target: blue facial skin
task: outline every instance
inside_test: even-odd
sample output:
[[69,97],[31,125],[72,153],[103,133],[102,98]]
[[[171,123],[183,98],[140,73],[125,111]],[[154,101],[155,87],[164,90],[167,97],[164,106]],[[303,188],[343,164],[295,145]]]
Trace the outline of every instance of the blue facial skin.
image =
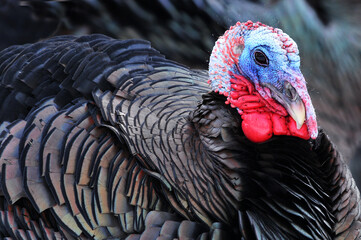
[[[296,75],[297,76],[302,75],[299,68],[300,66],[300,59],[297,52],[295,53],[289,53],[284,49],[282,47],[283,42],[275,40],[273,33],[267,32],[261,35],[264,37],[260,39],[259,35],[253,38],[252,33],[245,38],[245,47],[239,58],[239,65],[238,67],[247,78],[255,84],[259,84],[262,86],[274,86],[278,91],[282,92],[285,81],[293,82]],[[267,57],[269,59],[268,66],[262,66],[256,63],[254,55],[255,51],[262,51]]]
[[[302,121],[305,119],[311,138],[316,139],[318,134],[316,116],[310,97],[307,90],[306,82],[300,70],[300,60],[297,44],[286,34],[279,29],[265,26],[260,26],[253,28],[245,27],[248,23],[244,25],[239,24],[229,29],[223,36],[218,39],[212,51],[209,66],[209,80],[212,90],[223,95],[232,100],[232,80],[233,76],[229,72],[233,72],[236,79],[240,76],[244,77],[250,81],[262,98],[275,108],[278,113],[285,116],[288,114],[297,122],[297,128],[302,127]],[[261,51],[268,57],[268,66],[262,66],[256,63],[254,55],[255,51]],[[273,100],[274,100],[284,107],[282,110]],[[242,115],[242,109],[236,108]]]

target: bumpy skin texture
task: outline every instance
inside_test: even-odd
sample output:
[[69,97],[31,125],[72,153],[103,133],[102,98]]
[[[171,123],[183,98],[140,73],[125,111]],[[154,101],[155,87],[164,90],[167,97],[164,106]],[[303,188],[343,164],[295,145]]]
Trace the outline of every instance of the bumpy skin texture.
[[[276,136],[261,145],[249,141],[242,131],[242,120],[238,112],[225,103],[226,98],[211,91],[206,82],[208,78],[207,72],[190,69],[165,59],[144,41],[117,41],[101,35],[86,37],[59,37],[33,45],[13,47],[1,52],[1,116],[3,132],[1,136],[1,183],[3,207],[0,212],[0,234],[20,239],[23,234],[45,239],[60,235],[69,238],[117,238],[140,239],[141,235],[156,239],[190,238],[237,239],[341,239],[345,236],[356,240],[360,235],[359,193],[347,168],[324,133],[320,133],[314,142],[288,136]],[[29,213],[30,222],[22,220],[18,210]]]
[[[242,129],[248,139],[254,142],[263,142],[271,138],[273,134],[276,135],[287,135],[296,136],[305,139],[310,139],[310,135],[306,124],[303,124],[301,128],[297,129],[296,123],[280,104],[274,103],[271,105],[265,100],[250,82],[244,77],[239,75],[237,76],[233,75],[234,78],[230,79],[232,90],[228,97],[226,102],[237,108],[239,113],[242,115]],[[279,108],[275,110],[274,106]]]
[[[309,95],[307,91],[306,83],[300,70],[300,59],[298,49],[296,43],[286,34],[279,29],[270,27],[258,22],[256,23],[249,21],[245,23],[238,22],[222,35],[216,43],[213,49],[209,65],[210,82],[213,90],[227,96],[227,102],[233,107],[237,108],[244,120],[243,130],[248,138],[255,142],[263,142],[269,139],[274,135],[290,135],[307,139],[311,136],[314,140],[317,135],[317,125],[315,112]],[[296,90],[306,108],[306,122],[308,133],[305,128],[299,130],[295,128],[291,118],[286,110],[284,105],[282,105],[274,99],[273,90],[269,88],[271,86],[282,94],[286,82],[292,85]],[[254,55],[254,51],[262,51],[269,59],[269,63],[266,67],[255,64]]]

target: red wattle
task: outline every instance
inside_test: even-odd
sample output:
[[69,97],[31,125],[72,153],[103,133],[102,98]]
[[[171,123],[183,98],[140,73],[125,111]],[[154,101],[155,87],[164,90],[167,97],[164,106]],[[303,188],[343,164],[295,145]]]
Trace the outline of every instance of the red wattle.
[[270,114],[273,116],[271,117],[273,124],[273,133],[276,135],[289,135],[289,131],[286,124],[286,118],[277,114]]
[[267,113],[258,113],[257,112],[253,113],[243,114],[242,117],[243,121],[242,122],[242,129],[246,137],[253,142],[254,142],[258,143],[263,142],[271,138],[272,136],[272,123],[270,115]]
[[289,116],[284,117],[278,114],[271,113],[267,112],[254,112],[252,113],[244,113],[242,116],[242,129],[246,137],[253,142],[260,143],[266,141],[272,137],[272,135],[286,135],[295,136],[306,140],[310,138],[307,128],[306,123],[299,129],[298,129],[295,121]]
[[242,129],[246,137],[251,141],[259,143],[266,141],[272,137],[272,135],[289,135],[298,137],[304,139],[309,139],[310,135],[306,124],[304,123],[302,127],[298,130],[296,123],[281,104],[272,99],[265,100],[248,80],[244,76],[232,74],[234,78],[230,79],[232,89],[229,95],[227,94],[227,99],[226,104],[230,104],[232,107],[237,108],[243,120],[242,123]]
[[304,123],[300,129],[297,129],[297,125],[293,118],[289,117],[289,122],[288,126],[290,133],[290,135],[302,138],[302,139],[306,139],[306,140],[310,138],[306,124]]

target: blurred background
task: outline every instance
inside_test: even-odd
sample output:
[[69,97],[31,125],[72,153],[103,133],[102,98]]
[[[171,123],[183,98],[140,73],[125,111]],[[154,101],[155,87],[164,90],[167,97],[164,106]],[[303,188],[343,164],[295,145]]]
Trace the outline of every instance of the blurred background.
[[182,63],[192,68],[207,69],[209,56],[215,41],[227,29],[238,21],[260,21],[268,25],[281,28],[297,42],[300,51],[302,70],[308,83],[308,87],[317,113],[319,125],[324,128],[350,166],[357,183],[361,188],[361,17],[361,0],[187,0],[91,0],[61,1],[0,0],[0,50],[12,45],[35,42],[52,36],[66,34],[81,35],[93,33],[102,33],[119,39],[138,38],[149,40],[153,46],[168,58]]

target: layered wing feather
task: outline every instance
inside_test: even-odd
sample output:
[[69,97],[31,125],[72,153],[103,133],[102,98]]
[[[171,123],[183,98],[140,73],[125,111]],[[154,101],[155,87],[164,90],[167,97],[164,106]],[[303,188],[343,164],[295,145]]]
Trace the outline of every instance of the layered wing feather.
[[[49,239],[58,237],[73,238],[121,238],[138,239],[147,236],[162,239],[178,237],[220,238],[224,233],[240,235],[246,239],[254,237],[277,238],[341,238],[357,239],[360,234],[359,193],[345,164],[325,135],[320,134],[314,145],[300,139],[278,137],[263,145],[251,144],[239,130],[241,121],[235,111],[226,106],[223,99],[208,91],[206,71],[192,70],[164,58],[146,42],[138,40],[118,41],[100,34],[82,37],[62,36],[31,45],[12,47],[0,53],[1,89],[0,142],[1,184],[0,235],[19,239],[23,237]],[[212,226],[217,220],[226,224]],[[159,216],[163,221],[157,222],[153,216]],[[288,202],[281,199],[285,196],[290,197]]]

